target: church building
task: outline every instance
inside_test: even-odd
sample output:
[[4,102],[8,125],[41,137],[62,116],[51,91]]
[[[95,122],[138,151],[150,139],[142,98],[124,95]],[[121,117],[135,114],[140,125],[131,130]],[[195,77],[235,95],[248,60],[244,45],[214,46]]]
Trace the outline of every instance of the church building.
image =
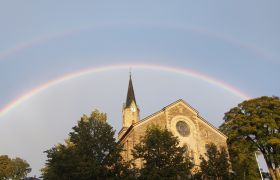
[[[140,110],[137,104],[134,92],[131,76],[130,76],[127,95],[126,101],[123,107],[122,114],[123,115],[122,128],[118,134],[118,138],[120,143],[124,145],[123,157],[127,162],[133,158],[132,154],[132,150],[135,145],[139,143],[141,139],[145,134],[147,128],[152,125],[156,125],[162,128],[166,128],[178,137],[181,146],[186,146],[188,155],[193,158],[194,165],[199,165],[200,161],[199,157],[205,154],[208,144],[213,143],[219,147],[227,147],[226,141],[228,137],[225,135],[212,125],[209,122],[199,115],[199,112],[187,103],[184,100],[180,99],[164,107],[160,110],[148,116],[143,119],[140,119]],[[139,161],[135,164],[140,167],[142,166],[142,162]]]

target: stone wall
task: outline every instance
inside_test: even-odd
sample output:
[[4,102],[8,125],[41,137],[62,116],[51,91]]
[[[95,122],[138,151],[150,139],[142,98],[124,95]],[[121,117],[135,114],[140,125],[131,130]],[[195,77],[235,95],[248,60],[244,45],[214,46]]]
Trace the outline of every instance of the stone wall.
[[[131,160],[133,158],[131,152],[134,146],[139,143],[141,139],[145,134],[147,128],[152,125],[157,125],[162,128],[166,128],[171,131],[173,135],[177,136],[180,142],[180,146],[187,146],[189,156],[193,157],[193,160],[196,165],[200,165],[200,155],[204,155],[206,151],[205,146],[206,144],[213,143],[220,147],[222,146],[227,147],[226,142],[226,136],[219,132],[215,127],[210,124],[205,120],[198,115],[198,112],[193,109],[182,101],[176,103],[166,107],[153,115],[138,122],[133,125],[134,126],[127,135],[123,138],[121,142],[126,150],[123,154],[124,159],[127,161]],[[186,136],[181,136],[176,127],[177,121],[182,121],[186,123],[189,129],[189,134]],[[142,163],[139,159],[136,163],[138,167],[142,167]]]

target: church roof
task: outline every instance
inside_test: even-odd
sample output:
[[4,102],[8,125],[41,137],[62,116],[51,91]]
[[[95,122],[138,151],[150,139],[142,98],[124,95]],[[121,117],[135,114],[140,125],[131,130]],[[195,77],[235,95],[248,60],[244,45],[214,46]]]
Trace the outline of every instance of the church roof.
[[125,108],[129,107],[134,100],[135,104],[137,104],[136,101],[133,87],[131,75],[130,76],[127,95],[126,101]]
[[178,100],[164,107],[160,110],[148,116],[134,124],[133,124],[128,128],[124,134],[119,140],[120,141],[126,137],[131,131],[134,127],[150,119],[160,113],[166,111],[164,110],[180,102],[184,103],[186,105],[195,112],[197,113],[197,117],[214,129],[217,132],[223,136],[227,138],[228,137],[217,128],[210,123],[202,117],[199,114],[197,110],[183,100],[182,99],[178,99]]

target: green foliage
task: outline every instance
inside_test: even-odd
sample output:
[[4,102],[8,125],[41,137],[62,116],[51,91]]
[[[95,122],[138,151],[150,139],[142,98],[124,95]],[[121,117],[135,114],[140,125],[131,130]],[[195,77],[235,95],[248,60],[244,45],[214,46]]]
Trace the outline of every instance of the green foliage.
[[78,157],[75,153],[74,148],[70,146],[69,147],[61,144],[60,144],[51,149],[46,151],[48,160],[47,161],[46,165],[47,166],[42,169],[43,178],[46,179],[51,179],[55,180],[62,179],[73,179],[78,178],[78,175],[76,171],[76,164],[78,161]]
[[172,135],[173,134],[166,129],[163,130],[158,127],[154,126],[147,129],[146,134],[139,144],[134,147],[133,154],[135,159],[141,158],[140,159],[144,160],[143,168],[140,171],[140,175],[139,179],[176,179],[179,177],[186,179],[189,174],[190,176],[190,171],[193,166],[193,164],[190,160],[188,156],[186,156],[186,147],[180,147],[178,139]]
[[203,178],[212,179],[223,180],[227,180],[230,178],[230,174],[229,170],[230,166],[228,156],[226,149],[222,147],[220,150],[218,150],[216,145],[212,144],[210,144],[206,154],[205,153],[206,158],[205,158],[202,156],[200,156],[201,161],[200,165],[201,171],[201,177]]
[[82,180],[99,179],[119,179],[124,177],[128,174],[127,167],[122,162],[122,157],[119,155],[122,149],[115,140],[114,136],[114,132],[111,126],[106,123],[106,114],[100,112],[96,110],[89,116],[91,117],[83,116],[76,126],[73,127],[73,131],[69,133],[69,138],[66,142],[66,146],[61,144],[46,151],[48,159],[45,168],[42,169],[44,179],[61,179],[59,180],[68,179],[78,179]]
[[0,158],[0,180],[8,179],[9,177],[9,173],[8,168],[9,170],[9,164],[11,163],[11,159],[6,155],[1,155]]
[[257,164],[256,159],[254,153],[257,149],[245,140],[243,139],[236,140],[234,139],[230,139],[229,141],[228,139],[228,148],[232,165],[232,168],[235,173],[235,177],[236,179],[251,180],[259,180],[260,178],[259,170]]
[[31,170],[31,169],[28,163],[20,158],[16,157],[15,159],[11,159],[6,155],[1,155],[0,158],[0,180],[4,180],[9,179],[18,180],[23,178],[27,176],[27,175]]
[[[278,97],[267,97],[266,96],[242,102],[236,107],[232,108],[229,112],[225,113],[225,117],[224,118],[225,122],[220,128],[229,138],[229,146],[233,153],[238,153],[238,151],[235,152],[235,146],[240,146],[247,151],[246,148],[250,150],[254,149],[260,151],[263,155],[267,164],[270,173],[273,179],[280,179],[280,171],[279,173],[280,162],[280,101]],[[240,145],[235,145],[233,141],[238,141]],[[252,159],[253,154],[248,154],[251,159]],[[243,147],[241,143],[248,145]]]

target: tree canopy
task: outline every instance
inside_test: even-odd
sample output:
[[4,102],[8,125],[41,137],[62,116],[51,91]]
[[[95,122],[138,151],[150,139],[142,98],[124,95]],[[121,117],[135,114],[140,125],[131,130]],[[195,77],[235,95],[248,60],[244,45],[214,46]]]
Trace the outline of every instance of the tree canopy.
[[187,148],[179,146],[179,140],[173,136],[171,132],[166,129],[161,129],[156,126],[152,126],[146,130],[146,133],[140,143],[136,145],[133,151],[133,155],[135,159],[142,159],[144,163],[140,171],[140,175],[139,179],[176,179],[179,177],[186,179],[189,174],[190,176],[190,171],[193,166],[193,164],[187,154]]
[[17,157],[14,159],[9,158],[7,155],[1,155],[0,158],[0,180],[5,180],[9,179],[18,180],[23,178],[26,177],[29,172],[31,172],[31,170],[30,166],[26,161],[22,159]]
[[235,176],[236,179],[249,180],[259,180],[260,178],[260,174],[257,163],[255,155],[256,148],[250,143],[247,141],[243,139],[229,139],[228,142],[228,149],[232,166]]
[[227,180],[230,178],[230,167],[228,155],[226,150],[223,146],[219,151],[217,147],[217,146],[213,144],[209,144],[206,154],[205,153],[206,159],[204,156],[200,156],[201,162],[200,164],[201,176],[202,179],[206,178],[208,179]]
[[225,113],[224,122],[220,128],[229,138],[229,145],[233,144],[232,142],[236,141],[241,142],[247,142],[250,150],[255,150],[260,151],[263,155],[269,170],[270,175],[274,179],[280,179],[280,170],[279,172],[280,161],[280,101],[278,97],[270,97],[265,96],[258,98],[249,100],[241,103],[236,107],[232,108],[229,112]]
[[69,133],[69,138],[67,139],[65,144],[60,144],[46,151],[48,159],[47,160],[46,166],[43,170],[43,179],[79,179],[83,180],[98,179],[119,179],[125,176],[127,171],[127,168],[123,162],[120,153],[122,150],[121,146],[117,143],[114,137],[114,132],[111,126],[106,121],[106,114],[95,110],[90,117],[83,116],[76,126],[73,127],[73,131]]

